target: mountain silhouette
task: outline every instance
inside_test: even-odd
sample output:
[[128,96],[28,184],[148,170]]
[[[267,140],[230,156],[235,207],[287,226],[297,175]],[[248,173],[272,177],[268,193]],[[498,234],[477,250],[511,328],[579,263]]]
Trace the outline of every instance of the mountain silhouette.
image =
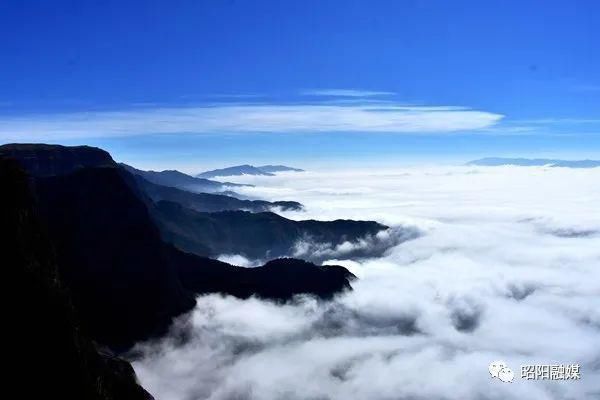
[[[41,145],[0,146],[0,159],[15,161],[28,175],[27,188],[34,201],[34,209],[47,233],[47,245],[56,262],[57,273],[72,301],[75,316],[81,324],[81,329],[92,339],[117,351],[124,351],[137,341],[165,334],[172,318],[193,308],[197,294],[217,292],[242,297],[253,295],[285,302],[297,294],[306,293],[325,298],[350,287],[351,274],[342,267],[321,267],[299,260],[289,259],[250,269],[238,267],[185,252],[164,241],[152,215],[154,204],[147,196],[135,177],[110,159],[110,155],[99,149]],[[4,189],[11,193],[17,184],[8,182]],[[37,268],[40,262],[34,262],[32,267]]]
[[185,251],[209,257],[213,257],[223,254],[239,254],[252,259],[263,259],[292,256],[295,251],[295,245],[300,241],[306,240],[334,247],[345,242],[354,242],[362,238],[375,235],[388,227],[372,221],[337,220],[333,221],[318,221],[312,220],[296,221],[288,219],[271,212],[253,213],[239,210],[209,213],[192,210],[174,202],[160,201],[152,211],[165,240]]
[[268,211],[276,209],[284,211],[300,211],[303,207],[300,203],[292,201],[276,201],[272,202],[261,200],[251,200],[239,199],[229,195],[210,193],[198,193],[153,183],[138,175],[137,178],[139,186],[143,189],[146,195],[155,202],[164,201],[169,201],[178,203],[193,210],[203,212],[214,212],[232,210],[245,210],[255,212]]
[[466,165],[488,166],[501,166],[505,165],[526,166],[542,166],[555,167],[578,168],[591,168],[600,167],[600,160],[571,160],[549,159],[544,159],[512,158],[490,157],[471,161],[470,160]]
[[[68,285],[62,279],[56,255],[47,231],[42,223],[28,176],[16,163],[0,158],[0,178],[6,191],[0,198],[0,241],[2,245],[3,284],[2,293],[9,302],[5,303],[3,321],[8,344],[3,351],[3,361],[8,368],[4,387],[5,391],[23,399],[39,399],[46,398],[70,400],[90,399],[95,400],[115,400],[120,399],[147,400],[153,398],[138,384],[132,366],[105,349],[98,348],[81,324],[73,304]],[[37,164],[29,160],[31,166]]]
[[191,176],[175,170],[153,171],[146,171],[140,170],[123,163],[119,164],[129,172],[135,175],[140,176],[152,183],[169,187],[173,187],[195,192],[206,192],[211,193],[229,191],[231,188],[252,185],[244,185],[226,182],[219,182]]
[[207,171],[197,174],[196,177],[201,178],[211,178],[223,176],[237,176],[244,175],[267,176],[272,176],[279,172],[303,172],[303,170],[282,165],[265,165],[256,167],[251,165],[245,164],[246,165],[241,165]]
[[270,172],[264,171],[256,167],[247,164],[245,165],[241,165],[207,171],[201,173],[196,175],[196,177],[203,178],[212,178],[222,176],[235,176],[244,175],[267,176],[273,176],[274,174]]

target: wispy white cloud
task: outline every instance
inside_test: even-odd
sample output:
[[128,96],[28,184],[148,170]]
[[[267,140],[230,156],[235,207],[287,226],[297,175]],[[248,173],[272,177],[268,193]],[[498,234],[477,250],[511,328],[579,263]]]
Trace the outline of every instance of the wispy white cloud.
[[571,90],[578,92],[600,92],[600,84],[580,84],[571,86]]
[[598,133],[593,131],[585,132],[580,132],[580,126],[587,126],[588,130],[596,128],[596,125],[600,126],[600,119],[590,118],[536,118],[538,119],[504,120],[502,124],[498,124],[479,130],[477,134],[488,133],[494,135],[531,135],[556,136],[595,135]]
[[541,118],[543,119],[538,119],[524,120],[520,121],[521,123],[532,124],[592,124],[596,124],[600,123],[600,119],[596,118]]
[[349,89],[310,89],[300,92],[304,95],[317,96],[346,97],[367,97],[384,96],[388,96],[395,95],[395,92],[385,91],[373,91],[369,90]]
[[203,97],[222,98],[243,99],[248,99],[265,97],[265,95],[256,93],[216,93],[212,94],[208,94]]
[[504,117],[500,114],[458,107],[407,106],[387,103],[375,104],[371,103],[347,105],[317,104],[292,105],[272,104],[226,104],[192,107],[135,109],[126,111],[104,111],[6,117],[0,119],[0,140],[7,141],[39,140],[129,136],[147,134],[218,133],[236,133],[259,132],[271,133],[318,132],[369,132],[406,133],[443,133],[476,130],[493,126]]
[[478,131],[478,134],[502,135],[507,136],[511,136],[531,135],[533,134],[540,135],[542,134],[546,136],[551,134],[547,132],[541,132],[540,127],[536,126],[516,125],[502,124],[483,129]]

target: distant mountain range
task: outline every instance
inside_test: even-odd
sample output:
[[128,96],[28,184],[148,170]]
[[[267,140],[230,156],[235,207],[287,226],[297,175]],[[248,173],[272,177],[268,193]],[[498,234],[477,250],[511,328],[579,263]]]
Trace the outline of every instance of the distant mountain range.
[[227,182],[219,182],[188,175],[176,170],[152,171],[148,171],[140,170],[126,164],[119,164],[128,171],[143,178],[148,181],[155,184],[182,189],[187,191],[211,193],[228,191],[230,188],[246,186],[252,185],[244,185]]
[[153,202],[168,201],[177,203],[187,208],[200,212],[215,212],[233,210],[243,210],[253,212],[261,212],[277,210],[288,211],[299,211],[303,209],[302,204],[294,201],[276,201],[272,202],[261,200],[250,200],[240,199],[231,195],[238,195],[230,192],[212,193],[198,193],[180,189],[176,187],[165,186],[153,183],[147,180],[141,175],[135,175],[139,185]]
[[505,165],[526,166],[544,166],[555,167],[578,168],[591,168],[600,167],[600,160],[571,160],[549,159],[508,158],[493,157],[489,157],[471,161],[467,163],[467,165],[488,166],[501,166]]
[[272,176],[279,172],[302,172],[302,169],[294,168],[281,165],[270,165],[258,166],[258,167],[246,164],[208,171],[195,175],[199,178],[211,178],[223,176],[237,176],[244,175],[267,176]]
[[343,220],[333,221],[296,221],[285,218],[272,212],[277,210],[288,211],[299,211],[303,209],[302,204],[294,201],[284,201],[244,200],[231,196],[212,193],[197,193],[152,183],[143,178],[143,174],[135,174],[138,186],[151,201],[148,205],[152,216],[166,241],[173,244],[182,250],[202,256],[215,257],[224,254],[239,254],[251,259],[265,259],[290,255],[294,253],[294,246],[300,239],[309,239],[317,243],[326,243],[332,247],[347,241],[353,242],[367,236],[372,236],[388,227],[375,222]]

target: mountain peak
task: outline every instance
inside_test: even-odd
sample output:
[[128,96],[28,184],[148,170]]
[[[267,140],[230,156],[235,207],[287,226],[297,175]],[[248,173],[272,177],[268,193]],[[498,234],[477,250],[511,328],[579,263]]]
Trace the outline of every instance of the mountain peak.
[[8,159],[12,159],[16,161],[33,176],[50,176],[67,174],[81,168],[92,167],[114,167],[116,164],[108,152],[98,148],[89,146],[68,146],[44,144],[7,144],[0,146],[0,156]]
[[201,173],[195,176],[205,178],[211,178],[219,176],[238,176],[243,175],[266,176],[274,176],[276,172],[292,171],[299,172],[303,171],[303,170],[282,165],[265,165],[256,167],[248,164],[234,166],[207,171]]
[[195,192],[220,192],[224,191],[226,187],[233,186],[242,186],[237,184],[226,182],[219,182],[199,177],[193,177],[177,170],[149,171],[140,170],[126,164],[121,163],[120,165],[132,174],[139,176],[152,183],[164,186],[174,187]]
[[205,178],[211,178],[219,176],[237,176],[244,175],[267,176],[271,176],[274,174],[267,172],[263,171],[260,169],[251,165],[245,164],[225,168],[206,171],[195,176]]

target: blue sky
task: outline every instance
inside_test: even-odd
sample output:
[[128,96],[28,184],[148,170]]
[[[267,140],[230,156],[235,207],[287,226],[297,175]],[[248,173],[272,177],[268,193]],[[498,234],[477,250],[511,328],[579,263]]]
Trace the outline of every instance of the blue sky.
[[600,3],[596,1],[230,1],[55,1],[6,0],[0,3],[0,142],[35,141],[103,146],[119,159],[146,167],[191,169],[241,162],[283,162],[304,165],[340,162],[373,163],[462,160],[485,155],[559,156],[569,158],[600,158]]

